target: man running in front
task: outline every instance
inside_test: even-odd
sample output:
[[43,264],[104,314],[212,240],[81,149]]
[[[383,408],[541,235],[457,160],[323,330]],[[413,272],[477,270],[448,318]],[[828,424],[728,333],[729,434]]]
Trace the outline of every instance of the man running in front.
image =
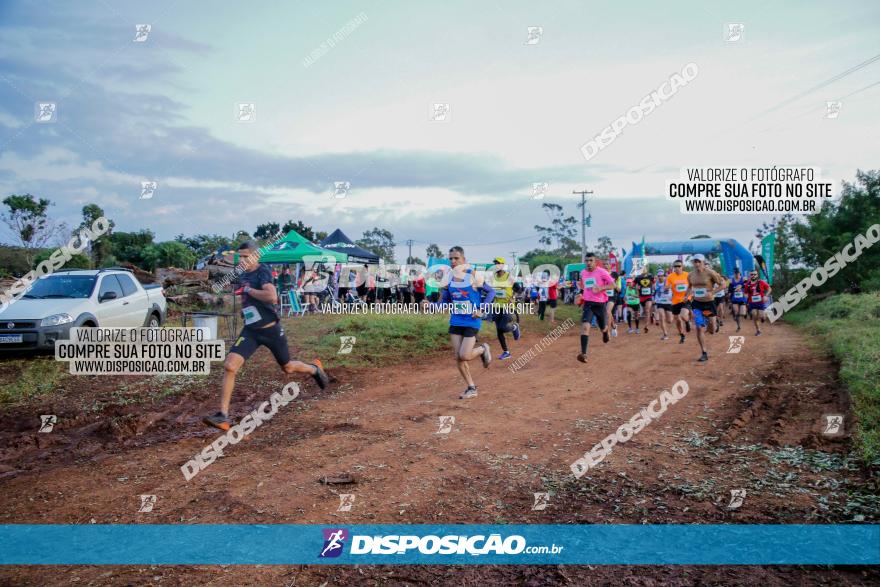
[[593,318],[595,317],[597,325],[602,333],[604,344],[609,341],[609,327],[606,323],[606,304],[608,300],[608,293],[614,290],[614,281],[610,274],[603,268],[598,266],[597,259],[593,253],[586,253],[586,268],[581,272],[580,284],[583,309],[582,310],[580,345],[581,352],[577,356],[578,361],[586,364],[590,329]]
[[467,388],[458,399],[470,399],[478,396],[477,388],[470,373],[468,362],[481,357],[484,368],[488,368],[491,361],[491,351],[487,342],[476,347],[476,337],[482,323],[480,306],[484,303],[490,305],[496,293],[480,274],[476,273],[466,261],[463,248],[455,245],[449,251],[448,258],[452,268],[448,285],[442,289],[440,304],[452,305],[449,330],[450,338],[455,355],[458,369],[467,384]]
[[241,296],[242,313],[244,326],[225,359],[219,412],[202,418],[204,424],[226,431],[233,426],[228,414],[236,375],[247,359],[262,345],[268,348],[283,371],[288,374],[306,373],[312,376],[321,389],[325,389],[330,382],[318,359],[313,365],[291,360],[286,337],[274,306],[279,302],[269,266],[259,263],[260,254],[255,241],[246,241],[239,246],[240,264],[245,270],[240,279],[243,286],[234,293]]
[[714,297],[717,292],[725,287],[725,280],[716,272],[707,266],[704,255],[697,254],[692,257],[693,271],[688,274],[688,294],[692,293],[694,298],[692,304],[697,335],[697,339],[701,349],[700,363],[708,361],[708,355],[706,349],[703,330],[707,329],[710,334],[714,334],[716,327],[715,319],[717,311]]

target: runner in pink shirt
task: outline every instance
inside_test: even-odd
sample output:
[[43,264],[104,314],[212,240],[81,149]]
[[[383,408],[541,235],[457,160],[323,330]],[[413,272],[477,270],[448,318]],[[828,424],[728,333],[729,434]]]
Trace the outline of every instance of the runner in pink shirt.
[[603,335],[603,342],[607,343],[609,339],[608,326],[606,322],[606,305],[608,301],[608,292],[614,290],[614,280],[604,268],[598,267],[597,259],[593,253],[588,253],[586,257],[586,268],[581,272],[580,285],[582,293],[580,302],[583,306],[580,342],[581,352],[577,357],[578,361],[586,363],[589,334],[593,317],[595,317],[597,324]]

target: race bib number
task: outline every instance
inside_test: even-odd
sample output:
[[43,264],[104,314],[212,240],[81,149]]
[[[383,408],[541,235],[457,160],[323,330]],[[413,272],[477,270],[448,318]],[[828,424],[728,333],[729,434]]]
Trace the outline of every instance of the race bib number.
[[762,297],[760,294],[756,294],[751,297],[752,302],[758,302],[758,303],[762,301]]
[[473,313],[471,309],[471,304],[467,300],[463,302],[454,302],[453,307],[453,313],[458,314],[467,314],[469,315]]
[[586,288],[591,288],[595,286],[596,286],[596,278],[592,277],[587,279],[584,282]]
[[741,286],[739,286],[734,289],[734,295],[738,297],[741,297],[743,294],[743,290]]
[[683,283],[680,283],[675,285],[675,291],[679,293],[683,293],[687,291],[687,285]]
[[706,297],[707,295],[707,289],[705,288],[696,288],[695,287],[694,292],[695,297]]
[[501,291],[496,290],[496,295],[495,297],[499,299],[506,299],[507,297],[507,290],[499,290]]
[[642,288],[641,289],[641,294],[644,295],[651,295],[651,288],[649,287],[644,287]]
[[247,306],[242,309],[242,313],[244,318],[244,324],[249,325],[260,321],[261,317],[259,311],[255,307],[251,306]]

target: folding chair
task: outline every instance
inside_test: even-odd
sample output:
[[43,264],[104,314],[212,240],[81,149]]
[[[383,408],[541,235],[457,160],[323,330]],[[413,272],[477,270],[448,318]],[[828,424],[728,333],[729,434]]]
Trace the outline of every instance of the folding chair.
[[306,313],[306,309],[301,303],[295,290],[291,289],[288,293],[288,295],[290,302],[290,308],[287,316],[290,317],[294,313],[299,313],[300,316],[302,316]]

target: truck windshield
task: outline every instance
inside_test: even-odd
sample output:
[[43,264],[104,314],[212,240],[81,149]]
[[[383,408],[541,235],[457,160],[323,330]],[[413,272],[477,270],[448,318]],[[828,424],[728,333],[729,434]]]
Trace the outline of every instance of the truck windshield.
[[92,291],[96,280],[96,276],[80,275],[54,275],[38,279],[31,289],[26,292],[23,297],[27,299],[66,298],[88,298]]

